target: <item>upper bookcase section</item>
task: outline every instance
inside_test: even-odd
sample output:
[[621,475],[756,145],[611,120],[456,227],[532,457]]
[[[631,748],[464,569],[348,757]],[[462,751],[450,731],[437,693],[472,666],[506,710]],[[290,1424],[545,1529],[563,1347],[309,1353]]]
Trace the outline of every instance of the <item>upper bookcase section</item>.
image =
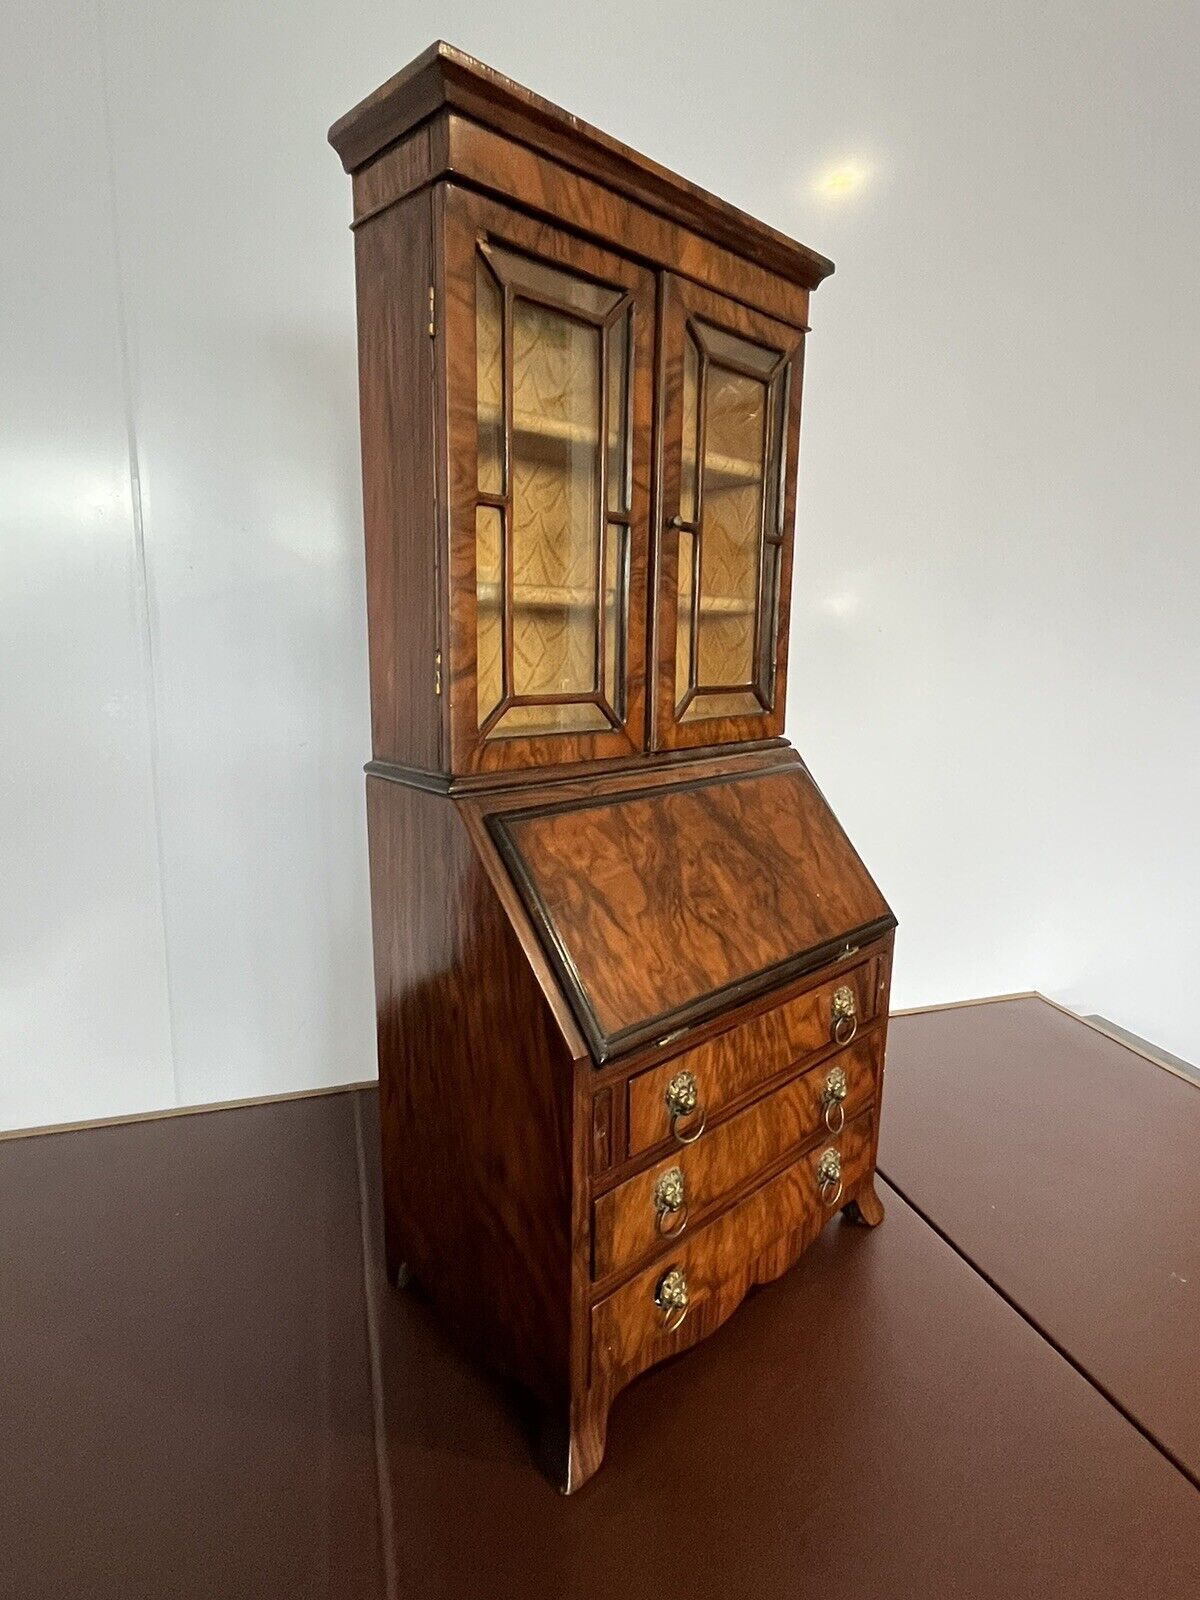
[[[444,112],[457,115],[538,152],[675,223],[711,239],[762,268],[810,291],[834,270],[830,260],[686,180],[452,46],[439,41],[331,126],[329,137],[347,172],[357,175],[426,122]],[[442,171],[454,172],[453,151],[443,151]]]

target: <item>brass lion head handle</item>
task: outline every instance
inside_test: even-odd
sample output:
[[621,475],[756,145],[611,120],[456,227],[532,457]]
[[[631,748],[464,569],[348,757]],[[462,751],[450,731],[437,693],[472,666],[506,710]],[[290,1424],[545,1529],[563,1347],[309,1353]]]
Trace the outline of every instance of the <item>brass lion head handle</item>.
[[668,1169],[660,1174],[654,1186],[653,1201],[658,1232],[664,1237],[672,1237],[682,1232],[687,1225],[688,1209],[683,1171],[677,1166]]
[[848,1092],[848,1083],[845,1071],[840,1067],[834,1067],[827,1073],[821,1097],[824,1119],[828,1130],[835,1135],[841,1131],[845,1121],[845,1109],[844,1105]]
[[[706,1110],[698,1105],[698,1091],[695,1077],[690,1071],[684,1070],[675,1074],[668,1082],[665,1093],[665,1104],[670,1117],[670,1132],[679,1144],[685,1145],[696,1141],[705,1129]],[[681,1130],[681,1121],[692,1118],[696,1120],[685,1130]]]
[[689,1303],[688,1288],[683,1270],[677,1265],[671,1265],[659,1279],[654,1292],[655,1303],[663,1313],[662,1326],[664,1332],[673,1333],[681,1326],[687,1315]]
[[836,1148],[830,1147],[823,1152],[818,1161],[816,1169],[816,1180],[822,1201],[827,1208],[834,1209],[841,1197],[843,1190],[840,1155]]
[[851,1042],[857,1031],[856,1001],[853,989],[847,985],[842,985],[835,992],[832,998],[831,1017],[831,1029],[832,1037],[837,1044],[843,1046]]

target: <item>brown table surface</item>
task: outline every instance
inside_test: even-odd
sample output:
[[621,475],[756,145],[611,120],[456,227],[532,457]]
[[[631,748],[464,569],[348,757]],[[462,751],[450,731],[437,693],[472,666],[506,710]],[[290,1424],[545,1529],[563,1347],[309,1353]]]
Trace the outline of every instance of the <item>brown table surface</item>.
[[887,1179],[1200,1486],[1200,1087],[1035,996],[896,1017],[889,1032],[879,1164]]
[[605,1466],[578,1495],[563,1500],[532,1468],[520,1406],[449,1347],[417,1292],[392,1291],[381,1276],[373,1093],[353,1093],[0,1143],[0,1594],[12,1598],[259,1597],[451,1597],[455,1600],[841,1595],[850,1600],[1147,1595],[1166,1600],[1200,1593],[1200,1493],[902,1200],[882,1186],[889,1217],[874,1233],[833,1225],[793,1272],[757,1294],[710,1341],[630,1387],[613,1408]]

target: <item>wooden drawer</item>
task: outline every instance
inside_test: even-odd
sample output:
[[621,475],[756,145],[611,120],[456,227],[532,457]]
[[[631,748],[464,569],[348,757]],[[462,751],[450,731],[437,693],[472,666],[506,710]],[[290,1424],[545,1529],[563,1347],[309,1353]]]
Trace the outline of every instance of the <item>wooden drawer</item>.
[[629,1080],[629,1155],[634,1155],[670,1137],[671,1112],[665,1099],[668,1086],[678,1074],[688,1072],[695,1081],[698,1110],[694,1116],[680,1120],[686,1130],[697,1124],[701,1109],[709,1119],[760,1084],[832,1043],[834,994],[847,986],[854,996],[855,1014],[860,1029],[875,1017],[877,958],[836,975],[820,985]]
[[[786,1236],[804,1234],[805,1246],[869,1174],[873,1140],[873,1116],[868,1112],[846,1126],[839,1138],[821,1142],[784,1171],[679,1245],[677,1249],[596,1304],[592,1313],[592,1363],[599,1372],[643,1367],[690,1342],[693,1334],[705,1332],[704,1301],[718,1296],[723,1285],[743,1274],[748,1285],[756,1258]],[[666,1273],[677,1267],[687,1282],[686,1321],[669,1330],[655,1294]],[[842,1190],[828,1206],[821,1196],[817,1170],[824,1153],[836,1148],[840,1157]]]
[[825,1118],[827,1082],[835,1071],[844,1075],[845,1099],[830,1108],[830,1120],[835,1130],[871,1105],[877,1085],[881,1035],[876,1031],[705,1133],[696,1142],[671,1153],[654,1166],[630,1178],[596,1200],[593,1215],[593,1277],[600,1279],[656,1251],[670,1248],[671,1240],[685,1237],[722,1201],[767,1167],[820,1136],[831,1137]]

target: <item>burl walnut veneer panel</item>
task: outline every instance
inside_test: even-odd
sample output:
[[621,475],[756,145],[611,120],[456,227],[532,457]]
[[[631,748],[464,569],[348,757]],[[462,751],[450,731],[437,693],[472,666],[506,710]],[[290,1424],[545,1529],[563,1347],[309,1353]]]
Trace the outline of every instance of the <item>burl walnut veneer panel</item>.
[[601,1060],[818,965],[894,926],[896,921],[804,767],[796,764],[590,802],[562,804],[491,817],[488,823],[540,930],[595,1055]]

